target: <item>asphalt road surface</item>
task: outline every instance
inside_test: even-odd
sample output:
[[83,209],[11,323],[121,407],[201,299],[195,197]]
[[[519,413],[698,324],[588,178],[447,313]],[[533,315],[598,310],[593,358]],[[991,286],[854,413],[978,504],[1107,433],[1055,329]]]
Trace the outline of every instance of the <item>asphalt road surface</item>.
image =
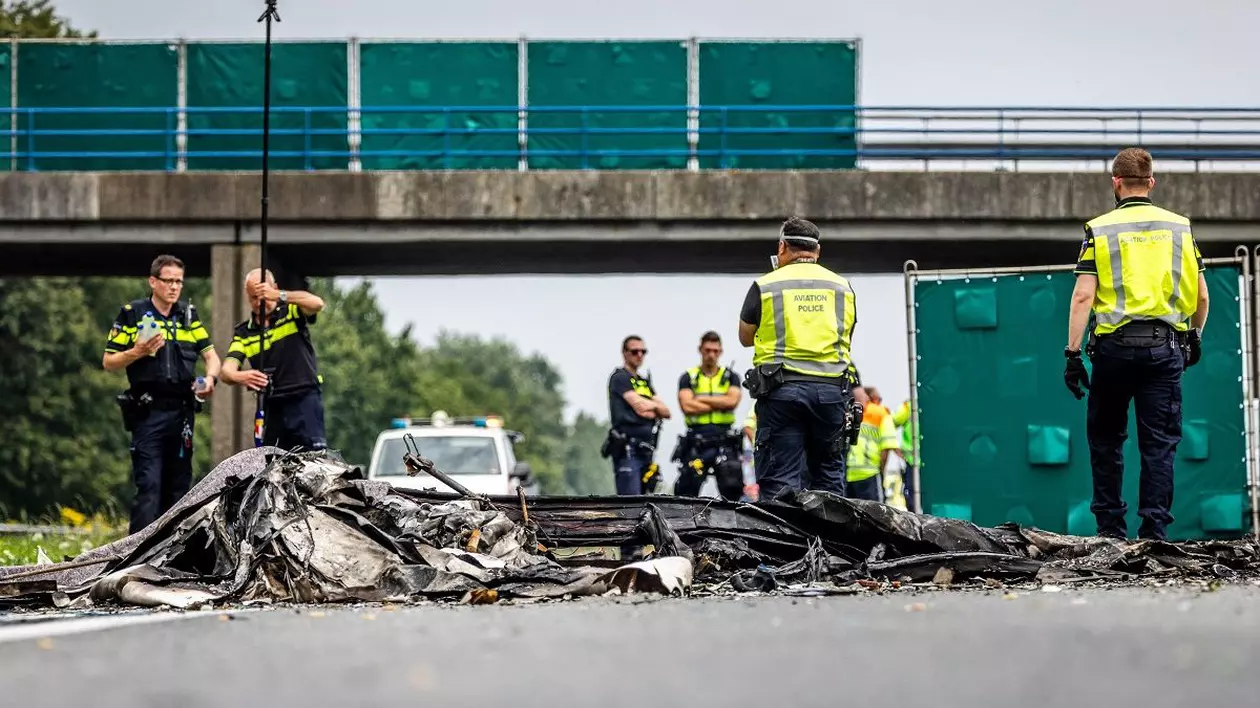
[[681,600],[624,598],[533,605],[287,608],[231,613],[131,613],[121,616],[58,619],[0,616],[0,704],[7,706],[175,707],[236,706],[675,706],[763,707],[921,705],[940,706],[1121,706],[1162,707],[1256,705],[1260,691],[1260,586],[1229,586],[1214,592],[1180,589],[1064,590],[1060,592],[938,592],[826,598],[740,597]]

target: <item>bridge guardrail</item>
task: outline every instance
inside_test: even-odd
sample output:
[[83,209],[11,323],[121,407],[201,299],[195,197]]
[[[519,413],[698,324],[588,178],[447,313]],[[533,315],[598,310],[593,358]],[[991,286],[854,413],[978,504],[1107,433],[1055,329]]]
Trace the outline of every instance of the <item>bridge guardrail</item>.
[[[1181,161],[1199,169],[1221,163],[1252,169],[1260,165],[1260,108],[1068,107],[875,107],[844,105],[584,106],[274,106],[272,168],[305,170],[426,169],[550,169],[565,157],[564,165],[581,169],[626,169],[625,160],[639,160],[633,167],[688,170],[742,168],[838,167],[872,168],[897,163],[987,163],[992,169],[1019,169],[1021,161],[1049,165],[1106,162],[1122,147],[1141,144],[1162,162]],[[85,169],[129,170],[258,169],[261,161],[261,107],[70,107],[12,108],[3,124],[0,154],[14,171]],[[834,158],[836,165],[808,161],[804,158]],[[652,137],[645,148],[635,140]]]

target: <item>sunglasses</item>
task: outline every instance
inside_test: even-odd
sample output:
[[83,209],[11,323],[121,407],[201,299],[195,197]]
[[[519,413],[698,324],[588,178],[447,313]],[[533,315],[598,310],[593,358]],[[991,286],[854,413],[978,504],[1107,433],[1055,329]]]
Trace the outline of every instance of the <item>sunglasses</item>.
[[646,355],[647,351],[646,347],[641,349],[628,349],[627,352],[632,355]]

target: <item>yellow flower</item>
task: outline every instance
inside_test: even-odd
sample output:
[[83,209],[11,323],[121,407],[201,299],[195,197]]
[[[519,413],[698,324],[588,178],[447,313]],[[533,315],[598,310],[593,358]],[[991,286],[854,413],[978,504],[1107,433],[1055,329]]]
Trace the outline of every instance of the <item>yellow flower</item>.
[[85,522],[87,517],[83,513],[71,508],[65,507],[60,507],[60,518],[63,523],[75,527],[81,527]]

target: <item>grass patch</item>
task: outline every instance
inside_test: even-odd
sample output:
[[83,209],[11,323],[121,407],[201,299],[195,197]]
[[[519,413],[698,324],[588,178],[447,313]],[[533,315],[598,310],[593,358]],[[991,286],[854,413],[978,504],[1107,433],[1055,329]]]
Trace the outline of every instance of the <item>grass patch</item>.
[[46,534],[40,533],[16,535],[4,534],[0,535],[0,565],[29,565],[37,563],[38,549],[42,548],[47,557],[54,562],[69,560],[84,552],[94,549],[119,539],[126,535],[125,529],[119,532],[109,528],[90,532],[78,532],[67,534]]
[[62,508],[56,517],[37,520],[33,525],[58,527],[65,530],[56,532],[14,533],[0,532],[0,566],[27,565],[36,564],[40,548],[53,563],[72,559],[81,554],[127,536],[127,520],[112,519],[102,514],[88,516],[69,508]]

